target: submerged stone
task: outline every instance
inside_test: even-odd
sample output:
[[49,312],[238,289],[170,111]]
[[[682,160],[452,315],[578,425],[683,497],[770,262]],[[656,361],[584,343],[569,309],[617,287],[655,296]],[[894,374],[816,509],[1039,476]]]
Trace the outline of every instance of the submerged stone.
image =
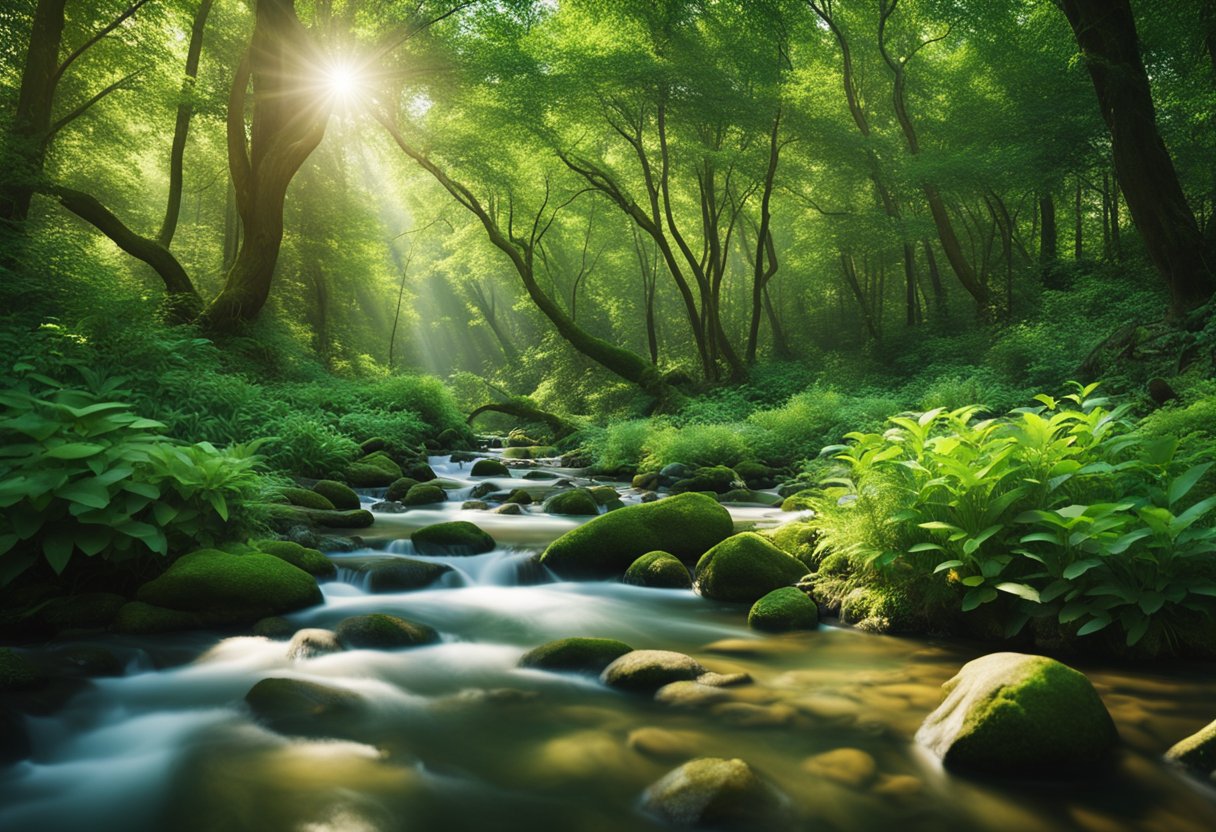
[[639,557],[660,547],[686,563],[694,560],[715,544],[729,536],[733,530],[733,523],[728,512],[713,499],[698,494],[686,494],[647,504],[627,507],[594,518],[585,524],[562,535],[547,548],[542,556],[542,564],[564,578],[592,579],[619,576]]
[[1118,739],[1116,727],[1095,689],[1083,674],[1057,661],[1044,657],[1005,652],[988,655],[965,664],[956,676],[942,686],[947,698],[925,720],[915,738],[939,756],[947,768],[1002,776],[1082,775],[1108,761]]
[[348,718],[357,712],[362,700],[358,695],[348,690],[296,679],[271,677],[260,681],[246,694],[245,700],[256,719],[274,730],[282,733],[308,735],[325,735],[329,727]]
[[863,788],[873,782],[878,773],[877,764],[873,756],[866,752],[855,748],[839,748],[806,758],[801,765],[802,770],[816,777],[834,782],[853,788]]
[[625,654],[615,660],[604,669],[600,677],[601,681],[608,686],[636,692],[652,693],[664,686],[673,682],[693,680],[707,671],[702,665],[691,657],[677,652],[657,650],[636,650]]
[[378,613],[351,617],[340,622],[336,631],[337,637],[345,647],[352,649],[391,649],[437,643],[440,638],[439,633],[430,626],[390,615]]
[[784,813],[786,801],[776,789],[764,781],[749,764],[739,759],[701,758],[689,762],[672,771],[648,788],[643,795],[642,804],[645,811],[672,825],[689,828],[734,829],[762,829],[779,820]]

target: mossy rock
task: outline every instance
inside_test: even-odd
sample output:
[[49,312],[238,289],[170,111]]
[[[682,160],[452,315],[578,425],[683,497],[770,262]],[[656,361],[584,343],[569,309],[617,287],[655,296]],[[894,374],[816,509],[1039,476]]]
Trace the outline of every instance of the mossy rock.
[[290,504],[306,508],[325,510],[334,510],[335,506],[331,501],[319,493],[302,488],[294,487],[284,487],[278,491]]
[[283,640],[290,639],[298,629],[296,625],[285,618],[278,616],[272,616],[258,620],[251,628],[252,635],[266,638],[272,640]]
[[767,530],[762,534],[772,541],[778,548],[796,558],[810,571],[817,568],[821,555],[816,553],[820,537],[818,529],[813,525],[804,521],[794,521],[782,525],[774,529]]
[[503,463],[498,460],[489,458],[483,458],[477,460],[473,465],[469,476],[478,477],[510,477],[510,470]]
[[169,609],[138,601],[132,601],[120,608],[112,626],[115,631],[120,633],[141,635],[192,630],[204,626],[200,616],[192,612]]
[[737,474],[733,469],[723,466],[697,468],[691,476],[675,482],[671,487],[672,493],[677,494],[688,492],[698,492],[711,491],[717,494],[725,493],[735,488],[739,478]]
[[31,687],[39,681],[40,675],[36,667],[23,656],[8,648],[0,648],[0,692],[6,692]]
[[441,487],[426,483],[420,483],[410,488],[401,502],[408,506],[417,506],[444,503],[447,498],[446,493]]
[[[905,588],[880,584],[873,584],[852,589],[840,599],[840,617],[842,622],[871,633],[911,633],[922,632],[929,623],[923,613],[923,604],[918,604]],[[835,570],[837,563],[835,559],[831,565],[825,558],[824,566]],[[992,637],[999,638],[1001,632],[995,632]]]
[[258,550],[283,560],[315,577],[322,578],[332,578],[336,576],[337,569],[333,562],[318,550],[306,547],[294,542],[282,540],[263,540],[254,544]]
[[618,657],[601,672],[600,681],[610,687],[634,692],[651,693],[670,683],[693,680],[706,673],[706,669],[692,657],[676,652],[660,650],[635,650]]
[[525,514],[522,508],[519,504],[513,503],[506,503],[495,508],[489,513],[501,515],[510,515],[515,516]]
[[600,506],[604,506],[619,500],[620,495],[614,487],[606,485],[588,487],[587,490]]
[[39,609],[36,619],[39,624],[55,632],[80,629],[105,628],[112,623],[123,605],[127,603],[127,598],[113,593],[85,593],[80,595],[52,599]]
[[376,452],[385,450],[388,446],[388,441],[381,437],[374,437],[363,441],[360,445],[360,452],[364,455],[369,455]]
[[352,488],[340,482],[333,480],[321,480],[314,484],[312,490],[331,502],[333,508],[341,511],[358,510],[361,504],[359,496]]
[[758,504],[768,506],[775,506],[781,499],[774,495],[755,491],[748,489],[733,489],[718,496],[719,502],[726,503]]
[[541,444],[538,440],[529,437],[526,433],[517,429],[510,432],[505,443],[507,448],[535,446]]
[[454,521],[430,525],[416,531],[410,537],[416,552],[421,555],[478,555],[492,551],[496,545],[492,536],[473,523],[465,521]]
[[654,551],[643,555],[633,562],[626,571],[622,579],[624,583],[643,587],[685,589],[691,588],[691,579],[688,569],[680,560],[670,553],[662,551]]
[[197,613],[206,624],[252,622],[265,617],[318,604],[323,600],[314,578],[306,572],[273,555],[258,553],[234,555],[214,550],[202,550],[180,557],[159,577],[141,586],[137,593],[137,600],[160,607]]
[[362,701],[361,697],[350,691],[303,680],[271,677],[260,681],[246,694],[245,700],[256,719],[279,733],[307,735],[324,735],[328,725],[346,720],[357,713]]
[[1180,741],[1168,750],[1165,757],[1168,761],[1181,765],[1195,772],[1206,775],[1216,772],[1216,720],[1196,733]]
[[386,470],[382,467],[361,462],[355,462],[348,466],[345,473],[346,478],[353,486],[361,488],[371,488],[384,487],[389,485],[401,476],[399,467],[396,471]]
[[341,652],[345,649],[335,634],[329,630],[318,628],[305,628],[295,632],[291,638],[285,656],[292,661],[308,659],[330,654]]
[[467,500],[461,503],[461,510],[485,511],[490,508],[489,504],[481,500]]
[[411,477],[400,477],[392,482],[388,487],[385,497],[385,501],[401,501],[415,485],[419,484],[418,480]]
[[781,510],[789,512],[806,511],[814,509],[814,501],[822,497],[822,492],[817,489],[803,489],[785,498],[781,504]]
[[636,559],[660,546],[685,563],[693,562],[711,547],[728,537],[733,532],[733,523],[728,512],[713,499],[698,494],[686,494],[636,506],[629,506],[595,518],[585,524],[562,535],[545,550],[540,562],[563,578],[604,578],[621,576]]
[[521,479],[533,481],[544,481],[555,480],[559,478],[558,475],[548,471],[532,470],[524,474]]
[[373,593],[407,591],[427,587],[452,569],[447,565],[405,558],[382,558],[368,563],[359,568],[359,573],[365,577],[367,589]]
[[546,459],[558,456],[559,452],[557,448],[553,446],[538,446],[520,447],[508,447],[503,452],[503,459],[524,460]]
[[416,480],[422,484],[438,478],[432,468],[425,462],[417,462],[406,467],[402,475],[409,477]]
[[788,828],[788,800],[741,759],[699,758],[683,764],[649,787],[642,796],[642,808],[649,814],[672,826],[683,828],[730,830],[771,829]]
[[285,514],[280,515],[292,522],[300,522],[310,525],[344,529],[365,528],[372,526],[375,519],[371,512],[363,509],[353,510],[340,510],[328,511],[290,507]]
[[351,617],[341,621],[336,629],[337,638],[349,649],[393,649],[418,646],[436,643],[440,640],[439,633],[430,626],[389,615],[376,613]]
[[660,475],[656,472],[650,472],[635,475],[631,481],[631,487],[636,490],[641,491],[652,491],[657,490],[660,486]]
[[734,466],[733,470],[749,489],[767,489],[774,488],[777,484],[778,470],[757,462],[745,461]]
[[807,572],[803,564],[779,549],[769,541],[754,532],[744,532],[726,539],[705,553],[697,563],[694,572],[694,586],[700,595],[714,600],[752,603],[773,590],[795,584]]
[[436,438],[436,440],[442,449],[453,450],[458,450],[467,448],[470,445],[464,435],[454,428],[447,428],[440,432]]
[[553,495],[546,500],[543,507],[545,512],[556,515],[583,516],[597,516],[599,512],[599,505],[593,495],[587,489],[570,489]]
[[516,489],[511,491],[503,502],[523,506],[532,504],[533,499],[530,493],[523,489]]
[[617,640],[604,638],[573,637],[556,640],[541,645],[524,654],[519,663],[523,667],[559,672],[600,673],[615,660],[634,649],[630,646]]
[[1083,674],[1051,658],[1013,653],[995,653],[965,664],[956,676],[943,685],[946,700],[924,721],[915,738],[936,754],[948,769],[999,776],[1034,777],[1089,774],[1111,761],[1118,737],[1114,722],[1091,683]]
[[755,602],[748,614],[748,624],[753,629],[770,632],[782,632],[817,629],[819,621],[817,604],[804,593],[795,587],[784,587],[768,593]]

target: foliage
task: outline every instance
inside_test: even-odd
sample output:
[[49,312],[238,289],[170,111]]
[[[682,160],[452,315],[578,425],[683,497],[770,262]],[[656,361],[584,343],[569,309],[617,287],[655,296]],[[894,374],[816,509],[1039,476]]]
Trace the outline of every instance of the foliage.
[[979,406],[894,416],[886,433],[849,433],[848,443],[828,449],[843,465],[842,477],[829,482],[814,522],[822,537],[818,548],[848,557],[855,569],[855,580],[914,585],[945,614],[952,603],[965,614],[1004,597],[1000,610],[1006,636],[1014,636],[1032,619],[1053,618],[1082,637],[1118,623],[1131,647],[1153,627],[1165,628],[1178,612],[1210,614],[1216,590],[1211,554],[1216,551],[1216,531],[1210,519],[1216,497],[1195,500],[1190,494],[1212,463],[1188,464],[1187,455],[1213,452],[1210,444],[1181,450],[1177,439],[1152,440],[1136,432],[1128,417],[1129,406],[1093,396],[1095,384],[1077,390],[1059,400],[1040,394],[1037,406],[1017,409],[1001,419],[978,418]]
[[42,559],[59,575],[76,556],[121,560],[149,554],[164,555],[189,545],[222,541],[249,531],[256,519],[251,504],[264,487],[255,445],[234,446],[222,451],[209,443],[186,444],[161,437],[162,424],[136,415],[122,398],[126,391],[87,372],[83,373],[93,391],[67,386],[18,365],[16,371],[25,374],[0,395],[0,443],[0,506],[5,510],[0,531],[0,583],[7,583]]

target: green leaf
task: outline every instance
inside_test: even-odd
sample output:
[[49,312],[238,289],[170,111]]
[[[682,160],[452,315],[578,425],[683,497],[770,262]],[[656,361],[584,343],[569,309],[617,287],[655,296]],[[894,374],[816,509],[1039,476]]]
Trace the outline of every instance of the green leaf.
[[1077,634],[1079,636],[1089,635],[1100,631],[1108,626],[1112,620],[1109,615],[1101,614],[1096,616],[1079,628]]
[[1167,490],[1167,503],[1172,506],[1187,494],[1214,464],[1210,462],[1194,466],[1171,482]]
[[996,524],[985,529],[975,536],[969,539],[964,543],[963,550],[965,554],[971,555],[986,541],[1004,528],[1002,524]]
[[969,576],[962,579],[961,582],[964,586],[973,587],[977,587],[983,585],[985,578],[982,576]]
[[1074,580],[1083,575],[1091,569],[1102,565],[1102,560],[1091,558],[1074,562],[1065,568],[1062,573],[1062,577],[1068,580]]
[[111,500],[108,488],[96,478],[89,479],[74,481],[63,486],[55,492],[58,497],[92,508],[98,509],[106,507]]
[[964,562],[960,560],[950,560],[939,563],[934,570],[934,574],[936,574],[948,570],[964,566]]
[[219,493],[212,493],[208,495],[208,499],[211,505],[220,518],[226,522],[229,518],[229,514],[227,504],[223,495]]
[[1034,588],[1022,583],[1012,582],[1001,582],[994,587],[998,590],[1005,592],[1035,603],[1041,603],[1039,592]]
[[970,591],[965,595],[961,605],[962,611],[967,612],[971,611],[977,608],[981,605],[992,601],[997,598],[997,591],[989,587],[980,587]]
[[1164,604],[1165,600],[1164,596],[1160,593],[1155,591],[1147,591],[1141,595],[1138,602],[1138,606],[1145,615],[1152,615],[1159,611]]
[[61,574],[69,561],[74,548],[72,535],[63,529],[48,533],[43,539],[42,546],[45,558],[57,575]]
[[913,545],[908,550],[909,553],[916,553],[928,551],[945,551],[944,547],[938,544],[925,542]]
[[928,522],[919,524],[919,527],[929,530],[936,531],[948,531],[955,532],[960,531],[958,527],[954,525],[940,521],[930,521]]
[[104,451],[107,446],[93,443],[68,443],[52,447],[46,451],[45,456],[49,458],[68,460],[82,459],[93,456]]

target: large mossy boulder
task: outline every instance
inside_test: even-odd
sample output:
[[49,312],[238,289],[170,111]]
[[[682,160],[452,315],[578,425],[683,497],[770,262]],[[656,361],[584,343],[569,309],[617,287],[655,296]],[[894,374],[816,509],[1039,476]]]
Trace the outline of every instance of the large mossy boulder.
[[548,498],[545,502],[543,508],[546,513],[557,515],[580,516],[595,516],[599,514],[599,504],[595,498],[588,490],[579,488],[560,492]]
[[473,523],[466,521],[454,521],[430,525],[416,531],[411,535],[411,541],[417,554],[426,556],[443,555],[464,556],[484,554],[493,550],[496,544],[492,536]]
[[735,465],[733,469],[749,489],[767,489],[774,488],[777,484],[778,470],[757,462],[745,461]]
[[378,487],[387,486],[404,475],[401,468],[385,451],[378,451],[361,458],[348,466],[346,473],[347,480],[356,487]]
[[1168,750],[1165,757],[1168,761],[1181,765],[1191,770],[1205,775],[1216,774],[1216,720],[1196,733],[1180,741]]
[[441,487],[427,483],[421,483],[412,487],[400,502],[407,506],[417,506],[444,503],[447,498],[446,493]]
[[385,495],[385,501],[394,502],[400,502],[413,487],[418,484],[418,480],[410,477],[401,477],[391,483],[388,488]]
[[317,578],[332,578],[336,576],[337,570],[333,562],[318,550],[306,547],[292,541],[280,540],[263,540],[254,544],[257,550],[281,559]]
[[1082,776],[1109,762],[1118,737],[1114,722],[1091,683],[1082,673],[1048,657],[1002,652],[982,657],[965,664],[957,675],[943,685],[945,701],[925,719],[915,738],[941,758],[946,768],[988,775],[1030,777],[1069,775]]
[[483,458],[477,460],[473,465],[470,472],[470,476],[477,477],[510,477],[510,470],[500,460],[489,458]]
[[111,628],[120,633],[141,635],[192,630],[204,625],[200,616],[192,612],[164,608],[138,601],[132,601],[120,608]]
[[742,481],[733,469],[723,466],[697,468],[691,476],[679,480],[671,486],[671,491],[676,494],[688,492],[703,492],[710,491],[720,494],[726,493],[737,487],[735,484]]
[[560,672],[571,672],[599,674],[615,660],[632,651],[632,647],[618,640],[603,638],[575,637],[556,640],[539,646],[523,655],[519,663],[521,667]]
[[819,621],[817,604],[796,587],[782,587],[766,594],[753,605],[748,616],[748,624],[753,629],[769,632],[782,632],[817,629]]
[[694,572],[694,587],[702,596],[715,600],[753,603],[771,591],[796,583],[807,571],[803,564],[778,548],[771,542],[753,532],[745,532],[725,539],[705,553],[697,563]]
[[220,624],[248,622],[321,603],[322,596],[314,578],[306,572],[275,556],[258,552],[239,555],[205,549],[184,556],[175,561],[161,576],[142,585],[137,592],[137,600],[167,609],[194,612],[207,624]]
[[748,764],[741,759],[699,758],[686,763],[666,775],[647,789],[642,798],[642,807],[648,813],[673,826],[702,829],[780,829],[788,801]]
[[322,510],[333,510],[337,507],[325,496],[315,491],[296,487],[286,487],[279,489],[279,494],[291,504],[299,507]]
[[417,462],[406,467],[404,471],[404,475],[424,484],[438,478],[436,474],[429,464],[425,462]]
[[390,615],[377,613],[350,617],[340,622],[336,630],[337,639],[348,649],[394,649],[431,644],[439,641],[439,633],[430,626]]
[[350,487],[340,482],[333,480],[321,480],[314,484],[312,490],[328,500],[334,508],[343,511],[356,510],[360,508],[360,499],[357,493]]
[[727,538],[733,532],[733,523],[728,512],[713,499],[699,494],[686,494],[645,504],[627,507],[599,516],[559,537],[543,553],[541,563],[563,578],[586,579],[608,578],[622,575],[637,558],[656,549],[667,551],[685,563],[691,563],[716,544]]
[[602,671],[600,679],[607,686],[634,692],[651,693],[673,682],[693,680],[706,673],[706,669],[692,657],[677,652],[660,650],[635,650],[624,654],[615,660]]
[[362,700],[352,691],[297,679],[271,677],[260,681],[246,694],[245,700],[256,719],[279,733],[315,736],[328,734],[328,728],[348,719],[358,711]]
[[687,567],[677,558],[668,552],[654,551],[643,555],[633,562],[626,571],[622,579],[625,584],[653,588],[691,589],[691,579]]
[[361,565],[358,569],[368,591],[375,593],[406,591],[422,588],[428,586],[452,570],[448,565],[405,558],[379,558]]

